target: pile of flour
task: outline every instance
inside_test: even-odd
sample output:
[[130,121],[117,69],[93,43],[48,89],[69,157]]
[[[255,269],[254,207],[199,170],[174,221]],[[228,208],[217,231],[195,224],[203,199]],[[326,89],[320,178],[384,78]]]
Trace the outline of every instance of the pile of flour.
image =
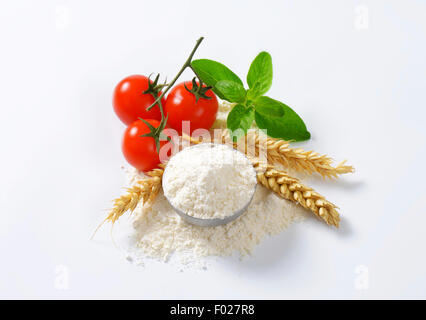
[[183,150],[172,157],[169,161],[163,176],[163,187],[164,193],[174,207],[191,216],[202,219],[211,219],[215,218],[222,219],[230,216],[247,205],[253,195],[257,182],[256,173],[252,165],[245,155],[229,146],[220,144],[202,143]]
[[[242,256],[250,255],[256,246],[266,237],[282,233],[291,223],[304,219],[306,214],[303,208],[279,197],[261,185],[257,185],[253,200],[245,213],[240,217],[231,223],[216,227],[198,227],[187,223],[174,211],[164,196],[163,191],[159,194],[152,208],[148,212],[143,212],[141,202],[135,210],[136,218],[134,222],[133,251],[137,251],[139,255],[165,261],[169,260],[173,254],[184,257],[186,263],[188,255],[196,259],[203,256],[230,256],[236,254]],[[226,116],[232,106],[226,102],[222,102],[219,107],[219,113],[213,128],[226,128]],[[129,173],[129,183],[132,184],[144,177],[134,170]]]
[[140,206],[136,209],[137,217],[134,223],[135,232],[135,245],[142,250],[145,255],[149,257],[167,261],[173,253],[189,253],[195,257],[208,256],[229,256],[235,253],[244,256],[250,254],[258,243],[268,235],[275,235],[286,229],[291,223],[304,217],[303,209],[288,201],[281,199],[262,186],[258,186],[252,202],[245,213],[236,220],[225,225],[214,227],[199,227],[187,223],[174,211],[161,192],[150,211],[143,213]]

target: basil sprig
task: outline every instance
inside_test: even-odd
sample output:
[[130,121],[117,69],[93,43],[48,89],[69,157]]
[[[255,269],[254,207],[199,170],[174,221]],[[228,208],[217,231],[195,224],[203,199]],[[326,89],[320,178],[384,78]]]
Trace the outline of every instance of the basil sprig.
[[285,104],[266,96],[265,95],[272,85],[273,72],[271,55],[263,51],[257,55],[251,64],[247,76],[247,82],[249,89],[245,89],[242,81],[237,75],[224,65],[218,62],[207,59],[200,59],[192,61],[191,66],[196,73],[220,98],[236,104],[230,112],[227,119],[227,126],[233,133],[234,140],[244,135],[251,126],[254,120],[259,128],[266,130],[267,134],[272,137],[296,141],[302,141],[310,138],[310,134],[305,124],[295,111]]

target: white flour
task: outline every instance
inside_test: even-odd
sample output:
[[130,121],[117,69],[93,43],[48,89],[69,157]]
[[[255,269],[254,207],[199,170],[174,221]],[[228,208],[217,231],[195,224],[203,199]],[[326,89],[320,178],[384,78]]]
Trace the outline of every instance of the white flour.
[[182,150],[170,159],[163,176],[163,187],[164,193],[174,207],[191,216],[203,219],[217,218],[222,219],[230,216],[237,211],[247,205],[253,195],[257,183],[256,174],[252,165],[246,156],[226,145],[204,143]]

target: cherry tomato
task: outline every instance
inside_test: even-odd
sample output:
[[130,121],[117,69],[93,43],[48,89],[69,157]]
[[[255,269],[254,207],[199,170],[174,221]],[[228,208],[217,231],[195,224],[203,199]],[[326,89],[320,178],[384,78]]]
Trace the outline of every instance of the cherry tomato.
[[[141,120],[137,120],[128,126],[124,133],[122,144],[122,151],[129,164],[141,171],[147,172],[157,167],[160,162],[159,155],[157,152],[155,141],[153,137],[141,137],[142,134],[150,133],[149,127]],[[160,121],[152,119],[146,119],[146,121],[157,129],[160,125]],[[160,146],[162,148],[167,141],[160,141]]]
[[207,99],[200,97],[197,102],[195,95],[187,90],[184,85],[191,90],[193,86],[191,81],[187,81],[179,84],[172,88],[166,100],[164,111],[168,116],[167,125],[182,134],[182,121],[190,121],[190,133],[197,129],[203,128],[204,129],[210,129],[214,122],[218,111],[218,101],[214,93],[210,90],[206,91],[206,96],[211,98]]
[[[150,80],[146,77],[141,75],[133,75],[128,77],[127,77],[120,81],[114,90],[113,101],[114,110],[118,117],[127,125],[131,124],[139,118],[161,120],[161,113],[158,105],[154,106],[151,110],[147,111],[146,108],[153,104],[155,100],[152,94],[144,94],[143,92],[148,89],[148,85]],[[164,97],[161,101],[164,107],[165,102]]]

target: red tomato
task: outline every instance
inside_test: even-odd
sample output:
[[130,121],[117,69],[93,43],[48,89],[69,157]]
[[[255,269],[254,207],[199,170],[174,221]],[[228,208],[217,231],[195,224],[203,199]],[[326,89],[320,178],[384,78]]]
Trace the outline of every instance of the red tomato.
[[188,89],[192,89],[192,81],[186,81],[188,82],[181,83],[172,88],[166,100],[164,111],[168,116],[167,125],[176,130],[181,134],[182,132],[182,121],[190,121],[190,133],[199,128],[210,129],[214,122],[218,111],[218,101],[214,93],[210,89],[205,94],[212,99],[199,98],[197,103],[195,95],[184,88],[184,83]]
[[[159,155],[157,152],[155,141],[153,137],[141,137],[142,134],[150,133],[149,127],[141,120],[137,120],[127,127],[124,134],[122,142],[122,151],[129,164],[141,171],[147,172],[157,167],[160,162]],[[160,125],[160,121],[148,119],[146,121],[156,128]],[[160,141],[160,147],[163,147],[168,141]]]
[[[153,104],[155,100],[152,94],[143,94],[144,91],[148,89],[149,78],[141,75],[132,75],[121,80],[116,87],[114,91],[113,100],[114,111],[121,120],[123,122],[128,125],[135,121],[139,118],[161,120],[161,113],[158,105],[153,107],[151,110],[147,111],[146,108]],[[164,97],[161,101],[164,108],[165,100]]]

